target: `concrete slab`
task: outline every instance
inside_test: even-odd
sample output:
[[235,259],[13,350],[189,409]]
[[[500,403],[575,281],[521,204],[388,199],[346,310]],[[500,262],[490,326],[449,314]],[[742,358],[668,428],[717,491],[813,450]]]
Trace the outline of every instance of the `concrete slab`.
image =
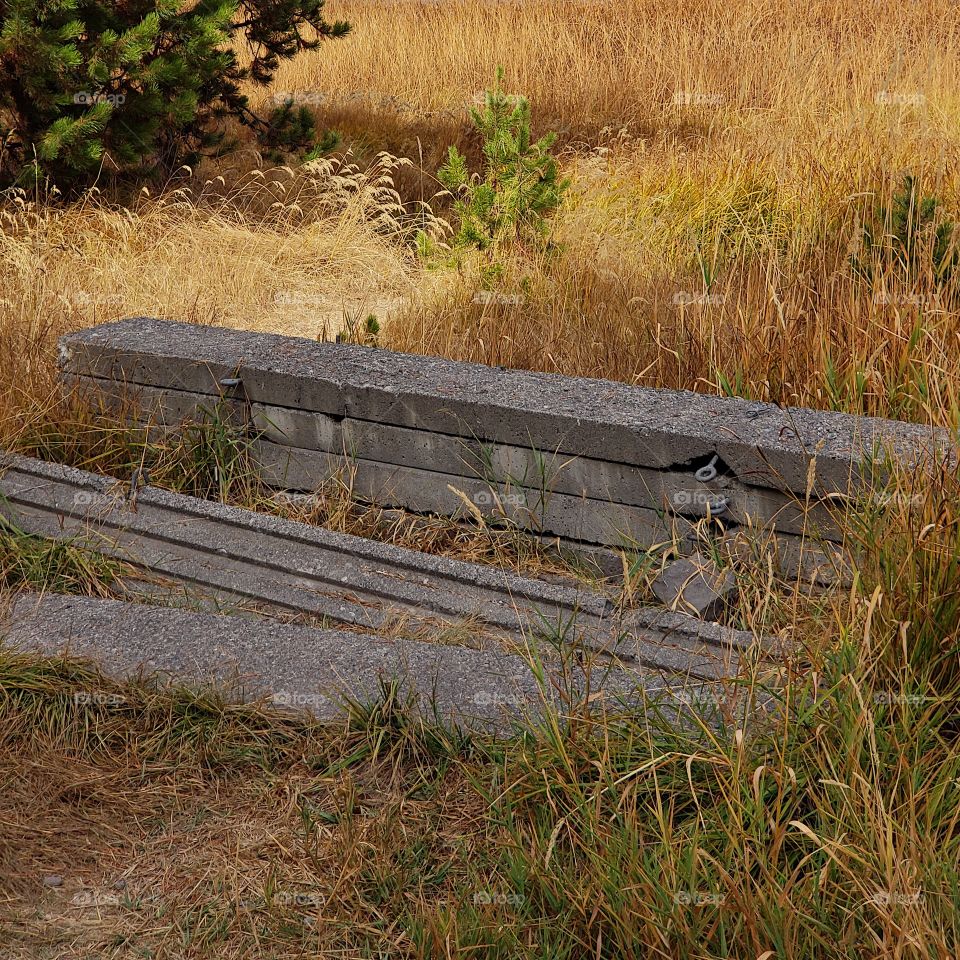
[[[617,545],[633,540],[649,545],[669,538],[663,515],[695,520],[717,516],[726,524],[767,526],[777,532],[837,541],[841,539],[834,512],[816,500],[801,502],[792,495],[748,485],[722,472],[709,482],[696,479],[694,471],[658,470],[353,419],[337,419],[323,414],[167,389],[127,385],[81,377],[69,377],[68,382],[110,410],[125,411],[137,422],[175,430],[186,421],[203,420],[215,415],[260,437],[257,444],[266,482],[290,490],[312,491],[328,478],[352,464],[365,495],[383,504],[421,512],[445,512],[445,501],[454,512],[462,506],[449,500],[448,486],[474,491],[470,496],[485,515],[484,502],[494,507],[485,485],[501,488],[501,501],[531,530],[600,544]],[[537,504],[550,502],[553,510],[548,523]],[[398,477],[389,485],[385,477]]]
[[[329,475],[349,463],[393,469],[392,474],[412,477],[416,496],[398,505],[421,512],[437,512],[436,497],[450,483],[477,488],[481,510],[486,487],[499,489],[509,505],[522,495],[524,509],[537,509],[536,504],[552,504],[555,511],[568,512],[571,501],[581,504],[577,512],[601,521],[592,535],[542,527],[549,532],[600,543],[617,543],[617,535],[636,526],[636,539],[649,536],[652,543],[664,538],[663,515],[700,519],[711,515],[727,523],[767,525],[778,532],[822,537],[836,541],[841,538],[835,518],[824,504],[816,501],[805,504],[788,495],[743,484],[722,474],[707,484],[697,481],[692,470],[684,474],[530,450],[503,444],[480,444],[469,439],[345,419],[340,423],[339,446],[304,447],[291,439],[309,443],[322,424],[309,425],[315,415],[300,413],[282,418],[275,408],[269,408],[272,423],[300,421],[299,428],[287,434],[268,428],[258,452],[272,482],[282,482],[288,489],[313,490]],[[610,523],[602,518],[622,508],[630,515]],[[259,407],[259,415],[266,419],[268,408]]]
[[[668,686],[654,674],[599,667],[588,674],[576,666],[565,672],[547,671],[543,687],[525,657],[407,640],[392,641],[349,632],[198,613],[135,603],[47,594],[21,596],[0,628],[0,635],[12,649],[95,660],[107,675],[118,679],[159,674],[161,680],[183,685],[215,685],[241,700],[264,700],[279,708],[307,711],[326,721],[342,715],[345,695],[364,704],[377,701],[381,681],[399,680],[405,696],[412,696],[419,713],[470,728],[505,731],[520,717],[537,718],[548,704],[561,712],[571,706],[563,694],[590,692],[592,705],[605,698],[610,707],[663,696]],[[80,691],[94,697],[99,691]]]
[[554,535],[587,543],[626,546],[636,543],[648,545],[669,543],[687,537],[691,524],[680,517],[666,518],[655,510],[514,486],[495,488],[482,479],[286,447],[264,441],[254,441],[253,448],[265,484],[283,489],[305,491],[315,490],[330,476],[342,476],[358,498],[415,512],[460,518],[481,515],[488,521],[509,521],[535,534]]
[[500,569],[433,556],[278,518],[144,486],[133,503],[125,499],[123,486],[104,477],[7,453],[0,461],[0,512],[34,534],[57,538],[73,538],[99,551],[223,597],[241,598],[374,630],[399,614],[477,623],[477,628],[524,640],[543,638],[551,642],[570,642],[663,669],[708,678],[737,672],[740,657],[757,642],[752,635],[653,607],[619,611],[605,597],[580,586],[544,582],[521,577]]

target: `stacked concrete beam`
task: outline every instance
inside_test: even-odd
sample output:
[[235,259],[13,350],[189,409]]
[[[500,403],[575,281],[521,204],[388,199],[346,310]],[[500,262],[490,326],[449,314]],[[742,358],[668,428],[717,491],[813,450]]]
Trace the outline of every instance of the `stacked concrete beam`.
[[199,596],[230,603],[240,599],[369,632],[379,630],[402,618],[427,636],[448,624],[468,628],[471,633],[527,644],[567,642],[653,669],[706,679],[736,674],[742,656],[756,644],[753,635],[657,607],[620,610],[602,595],[576,585],[556,584],[520,577],[500,569],[426,554],[146,486],[131,497],[127,485],[79,470],[6,453],[0,460],[0,514],[30,534],[72,541],[196,590]]
[[609,546],[650,545],[689,536],[691,524],[708,515],[729,530],[759,526],[797,545],[803,537],[838,543],[841,535],[825,499],[858,486],[880,458],[891,455],[908,465],[949,442],[945,435],[918,425],[708,396],[690,392],[638,388],[626,384],[496,368],[356,346],[137,318],[80,331],[62,339],[61,360],[65,380],[110,401],[134,403],[139,417],[171,426],[223,403],[228,416],[249,426],[267,482],[289,490],[311,490],[333,474],[348,471],[356,492],[387,505],[451,516],[507,516],[530,530],[579,542]]

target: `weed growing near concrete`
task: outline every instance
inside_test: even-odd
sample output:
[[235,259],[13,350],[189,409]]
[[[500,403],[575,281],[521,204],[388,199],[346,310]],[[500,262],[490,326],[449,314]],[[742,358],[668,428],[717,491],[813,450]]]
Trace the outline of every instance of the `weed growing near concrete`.
[[[229,706],[216,695],[116,684],[74,663],[0,654],[0,767],[7,785],[0,803],[9,835],[2,882],[17,895],[5,904],[4,947],[25,955],[41,938],[60,937],[61,956],[89,955],[121,937],[130,948],[162,955],[190,942],[194,957],[261,957],[265,940],[278,959],[315,953],[428,958],[481,950],[486,957],[764,956],[844,958],[862,954],[950,957],[956,953],[959,879],[955,791],[960,765],[951,704],[960,691],[955,683],[928,698],[902,663],[895,677],[877,666],[897,662],[900,637],[884,623],[875,625],[870,645],[843,640],[779,689],[778,705],[743,721],[736,710],[704,720],[694,701],[680,701],[681,726],[654,711],[625,713],[613,704],[551,715],[505,742],[446,729],[413,713],[397,688],[387,685],[373,704],[355,707],[341,726],[321,727],[297,717]],[[858,634],[871,616],[871,599],[858,599],[845,626]],[[741,703],[762,693],[749,685],[740,690]],[[61,886],[43,888],[50,874],[62,878]]]
[[133,571],[129,566],[102,556],[72,540],[50,540],[25,533],[13,520],[0,516],[0,585],[5,590],[27,590],[75,593],[105,597],[121,592],[122,577],[131,575]]

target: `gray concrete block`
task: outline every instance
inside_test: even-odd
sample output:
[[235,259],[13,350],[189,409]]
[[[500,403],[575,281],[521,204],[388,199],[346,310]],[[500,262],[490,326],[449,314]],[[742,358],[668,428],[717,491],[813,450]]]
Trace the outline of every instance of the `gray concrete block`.
[[[619,611],[605,597],[581,586],[536,581],[496,568],[424,554],[283,519],[145,487],[133,504],[123,498],[123,485],[82,471],[9,454],[3,457],[0,512],[33,533],[56,538],[73,538],[93,548],[225,599],[241,598],[374,630],[401,612],[431,624],[439,617],[519,639],[555,638],[652,664],[662,659],[664,669],[711,677],[734,668],[740,654],[755,642],[751,635],[734,631],[718,633],[716,626],[676,614],[663,621],[661,611]],[[677,657],[677,648],[691,653],[690,665]]]
[[[319,452],[467,478],[471,482],[480,479],[505,489],[506,497],[525,489],[523,511],[534,501],[558,494],[596,502],[600,513],[617,504],[694,519],[712,515],[726,523],[765,525],[776,531],[836,540],[841,537],[832,511],[817,501],[804,504],[789,495],[746,485],[722,473],[709,483],[696,480],[693,470],[682,473],[564,455],[348,418],[338,420],[320,413],[211,397],[206,395],[74,378],[82,392],[103,399],[103,406],[136,411],[138,422],[166,426],[216,415],[236,426],[248,426],[272,444],[291,447],[299,466],[293,469],[278,451],[265,459],[269,479],[293,489],[312,490],[329,474],[325,458],[312,455]],[[443,499],[449,478],[438,478],[439,487],[426,475],[418,489],[418,505],[409,509],[441,512],[440,502],[429,504],[432,493]],[[619,543],[630,525],[621,519],[609,525],[616,540],[603,542]],[[645,527],[640,523],[635,536],[644,535]],[[654,533],[655,542],[663,537]]]
[[684,536],[690,525],[678,518],[674,524],[650,509],[516,487],[497,489],[479,478],[437,472],[298,449],[257,441],[253,446],[261,477],[267,485],[291,490],[313,491],[325,480],[335,476],[343,479],[358,498],[426,514],[431,513],[457,518],[480,514],[488,521],[509,521],[536,534],[555,535],[588,543],[620,545],[665,543]]
[[133,422],[167,428],[181,427],[185,421],[200,422],[216,417],[226,424],[239,429],[247,426],[250,420],[250,405],[239,397],[199,393],[187,393],[173,389],[120,384],[113,381],[68,375],[60,377],[64,389],[89,405],[96,412],[124,415]]
[[374,349],[136,318],[71,334],[62,341],[61,357],[66,372],[205,393],[218,378],[239,372],[250,401],[400,426],[665,470],[682,468],[717,453],[742,483],[805,494],[815,458],[816,488],[824,492],[846,492],[881,443],[907,464],[927,455],[931,447],[945,447],[953,454],[952,439],[944,432],[918,425],[802,409],[783,410],[772,405],[678,391],[644,389],[613,382],[500,369]]
[[729,570],[720,570],[712,560],[698,553],[672,561],[651,584],[654,595],[669,609],[689,613],[707,620],[717,620],[736,596],[736,581]]
[[257,403],[251,404],[251,426],[254,431],[273,443],[314,450],[340,453],[351,446],[351,438],[344,433],[344,421],[313,411],[305,411]]
[[[328,453],[271,442],[257,442],[265,483],[287,489],[311,492],[332,475],[354,474],[362,497],[419,512],[455,515],[460,503],[450,500],[449,486],[463,491],[484,516],[505,515],[529,529],[599,544],[620,545],[633,541],[649,545],[662,543],[690,525],[669,523],[669,516],[695,521],[710,516],[727,524],[768,526],[772,531],[836,540],[841,538],[835,517],[823,503],[800,504],[791,497],[721,478],[710,484],[696,483],[691,476],[629,468],[600,461],[568,458],[563,469],[547,473],[545,479],[531,470],[503,469],[506,456],[514,467],[531,452],[495,444],[471,464],[466,452],[468,441],[408,429],[404,444],[390,434],[398,428],[377,428],[385,443],[348,443],[359,434],[356,420],[342,423],[345,454],[332,448]],[[624,473],[624,482],[609,481],[613,471]]]
[[[776,638],[757,639],[747,632],[692,617],[685,613],[652,606],[625,611],[620,622],[620,643],[614,648],[620,657],[627,657],[652,668],[695,677],[714,677],[738,675],[745,655],[780,660],[787,652]],[[699,628],[692,628],[691,623],[700,624]]]
[[[521,656],[399,639],[394,641],[356,633],[283,624],[268,620],[204,614],[142,604],[47,594],[20,596],[0,630],[0,636],[11,649],[77,657],[97,662],[107,675],[120,680],[144,675],[180,685],[214,685],[238,700],[261,700],[282,709],[306,710],[327,721],[342,715],[346,696],[363,704],[377,701],[381,682],[398,681],[420,714],[472,728],[508,730],[512,721],[541,716],[546,706],[563,711],[571,708],[559,691],[587,691],[589,676],[575,666],[563,676],[546,666],[546,683],[541,687],[529,662]],[[591,696],[606,697],[610,707],[657,697],[666,688],[662,679],[641,669],[628,671],[607,668],[589,674]]]

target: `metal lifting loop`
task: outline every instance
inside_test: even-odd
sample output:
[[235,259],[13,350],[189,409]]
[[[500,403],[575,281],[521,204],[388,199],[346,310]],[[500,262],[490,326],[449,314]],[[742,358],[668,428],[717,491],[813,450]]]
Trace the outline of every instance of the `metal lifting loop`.
[[708,504],[708,511],[710,516],[721,516],[726,512],[729,502],[727,498],[722,498],[714,504]]
[[716,464],[719,458],[715,453],[712,460],[706,465],[696,470],[694,475],[696,480],[703,482],[707,482],[714,479],[717,475],[717,471]]

